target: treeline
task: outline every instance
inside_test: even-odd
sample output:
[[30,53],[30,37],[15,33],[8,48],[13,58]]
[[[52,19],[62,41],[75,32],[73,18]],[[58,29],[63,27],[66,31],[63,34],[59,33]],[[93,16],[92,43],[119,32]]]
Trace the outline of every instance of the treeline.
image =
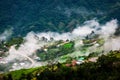
[[38,68],[27,69],[25,70],[26,69],[10,72],[5,74],[1,74],[0,76],[0,80],[119,80],[120,78],[120,51],[110,51],[107,55],[103,55],[98,58],[97,62],[86,62],[80,65],[73,66],[69,67],[65,66],[65,63],[63,64],[58,63],[58,64],[51,65],[45,66]]

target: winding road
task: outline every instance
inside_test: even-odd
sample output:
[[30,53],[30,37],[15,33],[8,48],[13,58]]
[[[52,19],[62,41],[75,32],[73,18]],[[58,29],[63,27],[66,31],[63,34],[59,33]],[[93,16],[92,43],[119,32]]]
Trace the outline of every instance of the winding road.
[[28,56],[23,54],[17,53],[18,54],[21,56],[22,56],[28,59],[31,63],[30,67],[33,67],[35,63],[33,59]]
[[[28,59],[31,63],[30,67],[33,67],[35,63],[35,61],[31,58],[28,55],[24,54],[24,53],[15,49],[15,47],[13,46],[11,47],[11,49],[9,50],[9,53],[11,54],[8,56],[11,59],[13,57],[14,58],[18,57],[19,55],[21,56]],[[13,55],[12,57],[10,55]],[[17,55],[16,57],[15,55]],[[6,57],[7,60],[7,57]],[[14,57],[13,56],[14,56]]]

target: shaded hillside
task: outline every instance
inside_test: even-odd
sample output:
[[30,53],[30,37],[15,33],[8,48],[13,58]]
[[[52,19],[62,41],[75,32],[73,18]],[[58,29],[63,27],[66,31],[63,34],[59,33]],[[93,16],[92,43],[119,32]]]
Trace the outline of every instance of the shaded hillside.
[[39,31],[54,31],[61,32],[70,31],[77,26],[76,25],[76,24],[80,24],[82,22],[93,18],[96,17],[102,22],[104,22],[112,19],[113,18],[117,18],[119,21],[120,17],[119,18],[120,10],[120,5],[119,7],[120,1],[118,0],[96,0],[86,0],[88,1],[82,0],[43,0],[16,0],[1,0],[0,3],[0,25],[1,27],[0,32],[2,32],[6,29],[12,27],[14,28],[14,35],[19,35],[17,34],[24,35],[29,32],[32,31],[38,32]]

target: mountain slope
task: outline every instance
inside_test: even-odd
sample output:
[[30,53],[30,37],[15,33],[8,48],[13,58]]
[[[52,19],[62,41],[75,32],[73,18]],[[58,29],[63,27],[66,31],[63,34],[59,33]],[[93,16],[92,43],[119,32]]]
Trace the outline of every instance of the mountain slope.
[[95,18],[96,16],[100,21],[104,22],[112,19],[113,18],[118,18],[116,19],[120,20],[119,13],[120,15],[120,8],[119,3],[120,5],[120,0],[110,0],[112,1],[106,0],[100,0],[102,1],[96,0],[86,0],[88,1],[82,0],[48,0],[24,0],[26,1],[20,0],[1,0],[0,3],[0,25],[1,27],[0,32],[2,32],[6,29],[12,27],[14,28],[14,31],[15,35],[24,35],[29,32],[32,31],[38,32],[41,31],[54,31],[61,32],[70,31],[77,26],[75,25],[83,22],[84,21]]
[[23,69],[15,71],[9,72],[8,73],[0,74],[0,80],[51,80],[49,79],[58,80],[62,80],[60,79],[65,80],[94,80],[92,79],[97,80],[119,80],[120,68],[119,69],[120,65],[120,51],[112,51],[107,54],[109,55],[103,55],[98,58],[97,62],[92,62],[88,60],[84,63],[79,65],[66,66],[66,63],[62,64],[58,63],[59,64],[49,65],[41,67],[34,68],[28,69]]

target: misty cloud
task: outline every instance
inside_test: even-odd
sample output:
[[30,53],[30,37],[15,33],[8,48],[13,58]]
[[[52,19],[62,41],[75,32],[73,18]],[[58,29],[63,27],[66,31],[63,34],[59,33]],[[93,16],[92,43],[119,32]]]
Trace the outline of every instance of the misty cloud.
[[[67,8],[69,7],[64,8],[64,14],[69,17],[73,14],[72,13],[80,14],[80,15],[84,17],[92,14],[98,14],[94,12],[94,11],[86,9],[85,7],[81,6],[78,8]],[[58,9],[60,10],[60,6]],[[101,13],[102,13],[102,12],[101,11]]]
[[0,35],[0,40],[5,40],[11,36],[13,32],[12,30],[14,29],[11,28],[6,30],[1,34]]
[[100,34],[103,36],[108,37],[112,36],[115,32],[118,26],[117,21],[118,20],[113,20],[109,22],[108,21],[105,25],[104,24],[101,28]]
[[[16,63],[16,65],[20,65],[22,66],[19,68],[25,68],[39,66],[44,64],[39,63],[34,60],[34,57],[36,57],[36,53],[35,55],[36,50],[41,49],[45,45],[51,43],[50,39],[53,38],[54,41],[52,42],[60,40],[64,40],[64,41],[68,39],[70,40],[74,40],[75,42],[75,46],[76,48],[82,46],[80,45],[85,45],[82,42],[82,38],[85,37],[93,31],[97,34],[101,36],[99,37],[105,38],[105,43],[102,47],[107,51],[112,50],[116,50],[120,49],[120,48],[119,44],[120,45],[119,41],[120,43],[120,38],[118,37],[112,37],[115,32],[116,28],[118,27],[117,20],[112,20],[103,25],[102,23],[102,25],[98,23],[98,21],[94,19],[94,20],[87,21],[82,25],[78,27],[71,32],[65,33],[63,33],[59,34],[61,33],[51,32],[45,32],[47,33],[43,32],[39,33],[29,32],[25,38],[24,36],[24,41],[26,41],[22,44],[20,46],[16,51],[15,46],[16,45],[11,46],[11,48],[9,50],[9,54],[8,56],[4,58],[8,63],[9,65],[9,62],[16,60],[16,59],[23,62],[23,63],[20,64]],[[43,37],[47,38],[47,41],[43,41],[42,39]],[[16,66],[15,68],[15,63],[12,68],[13,68],[13,70],[18,68]],[[95,49],[97,44],[92,47],[91,48],[91,49]],[[88,56],[89,52],[89,50],[88,49],[86,53]],[[84,54],[80,52],[81,51],[75,51],[81,54]],[[10,31],[6,31],[6,32],[3,33],[5,34],[9,32]],[[28,62],[28,66],[24,66],[27,65],[27,61]],[[25,61],[25,65],[24,62],[24,60]],[[99,30],[97,29],[100,28]],[[109,46],[111,45],[112,47]],[[2,33],[1,35],[3,35]],[[4,37],[3,39],[5,39]],[[79,50],[78,48],[77,50]]]

